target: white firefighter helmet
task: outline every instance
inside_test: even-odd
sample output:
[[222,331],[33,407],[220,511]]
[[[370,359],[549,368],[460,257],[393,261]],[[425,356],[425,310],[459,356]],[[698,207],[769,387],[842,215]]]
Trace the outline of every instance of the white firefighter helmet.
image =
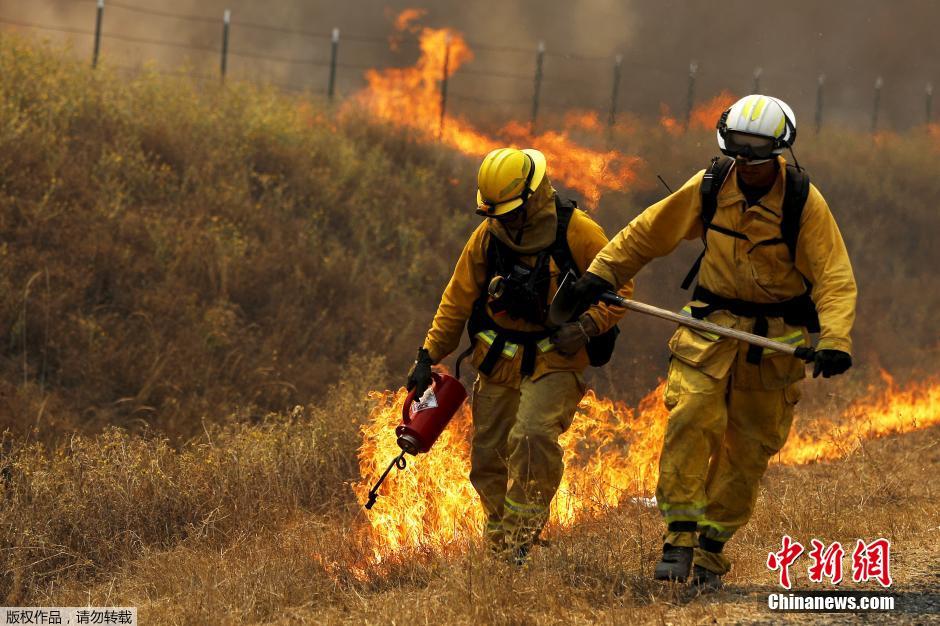
[[795,116],[791,108],[779,99],[758,94],[752,94],[740,99],[722,114],[717,125],[717,138],[719,147],[723,153],[729,156],[740,156],[750,159],[766,159],[781,153],[785,149],[791,147],[796,137],[796,125]]

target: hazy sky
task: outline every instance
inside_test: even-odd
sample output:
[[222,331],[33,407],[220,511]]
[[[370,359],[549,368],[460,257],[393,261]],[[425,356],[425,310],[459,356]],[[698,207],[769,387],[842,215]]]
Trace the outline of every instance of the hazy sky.
[[[882,120],[886,126],[906,127],[924,120],[926,82],[940,83],[940,0],[791,0],[783,4],[743,0],[642,0],[518,1],[493,0],[418,2],[291,0],[256,1],[246,0],[106,0],[105,32],[208,47],[208,51],[192,50],[110,39],[103,42],[104,53],[114,64],[134,64],[153,57],[170,66],[187,62],[205,74],[217,74],[222,11],[229,7],[233,13],[229,66],[232,75],[257,77],[287,84],[325,89],[329,40],[250,28],[245,22],[327,33],[336,25],[342,32],[338,88],[345,93],[361,86],[362,67],[411,64],[417,47],[407,44],[393,55],[383,40],[391,31],[390,16],[407,7],[426,8],[425,25],[452,27],[465,33],[467,39],[489,47],[533,49],[543,39],[550,54],[545,59],[545,107],[576,105],[606,108],[610,97],[612,55],[624,54],[621,109],[654,114],[663,101],[678,111],[684,107],[689,61],[698,61],[697,97],[704,100],[724,88],[740,95],[751,91],[754,68],[762,67],[761,90],[789,100],[802,120],[812,120],[818,74],[826,74],[826,115],[866,125],[871,112],[875,78],[883,75]],[[503,108],[506,113],[524,115],[531,95],[534,53],[478,49],[476,59],[454,77],[452,92],[485,100],[518,101]],[[0,18],[91,30],[94,24],[95,2],[82,0],[0,0]],[[219,20],[206,22],[179,20],[129,11],[122,4]],[[76,54],[90,54],[90,36],[72,33]],[[285,59],[315,60],[320,64],[292,63],[238,56],[239,52]],[[579,58],[559,56],[571,52]]]

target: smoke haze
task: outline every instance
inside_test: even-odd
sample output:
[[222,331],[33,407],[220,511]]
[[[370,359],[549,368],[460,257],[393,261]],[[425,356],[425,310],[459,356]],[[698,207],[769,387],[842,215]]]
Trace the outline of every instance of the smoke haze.
[[[813,119],[818,75],[825,74],[825,120],[870,125],[876,77],[884,77],[878,127],[904,129],[925,121],[925,84],[940,82],[940,41],[933,32],[940,21],[940,3],[924,0],[889,2],[882,0],[796,0],[783,4],[730,0],[719,3],[696,0],[633,1],[589,0],[575,3],[523,1],[354,2],[217,0],[144,2],[106,2],[104,32],[133,38],[167,41],[204,48],[195,50],[108,38],[102,43],[103,57],[116,65],[134,66],[152,59],[167,67],[188,66],[212,79],[218,75],[222,11],[232,10],[229,73],[234,77],[268,81],[294,89],[326,90],[329,39],[253,28],[247,24],[263,24],[327,35],[336,26],[342,32],[336,88],[341,95],[361,88],[363,68],[411,64],[419,53],[412,39],[391,53],[385,40],[392,32],[392,17],[407,7],[425,8],[424,25],[452,27],[464,33],[477,57],[453,77],[453,93],[473,102],[455,103],[456,111],[472,115],[483,108],[497,115],[525,117],[530,105],[535,48],[540,40],[546,43],[542,107],[561,109],[574,106],[606,110],[609,105],[613,55],[625,56],[618,109],[641,114],[658,114],[661,102],[680,112],[685,108],[690,61],[698,62],[695,96],[699,102],[725,89],[739,96],[753,89],[755,68],[761,68],[760,89],[789,101],[802,121]],[[94,2],[0,2],[0,18],[92,31],[94,24]],[[77,55],[90,54],[91,38],[89,34],[41,31],[43,36],[71,39]],[[210,21],[181,20],[131,11],[126,6],[205,17]]]

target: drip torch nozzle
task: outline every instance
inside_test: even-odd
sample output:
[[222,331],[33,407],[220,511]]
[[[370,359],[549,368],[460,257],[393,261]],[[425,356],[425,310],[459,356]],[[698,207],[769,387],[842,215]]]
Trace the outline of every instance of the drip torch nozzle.
[[370,491],[367,503],[364,505],[367,510],[371,510],[377,499],[378,495],[378,490],[394,466],[403,471],[407,466],[407,462],[405,458],[404,459],[406,452],[403,450],[401,454],[392,460],[392,461]]

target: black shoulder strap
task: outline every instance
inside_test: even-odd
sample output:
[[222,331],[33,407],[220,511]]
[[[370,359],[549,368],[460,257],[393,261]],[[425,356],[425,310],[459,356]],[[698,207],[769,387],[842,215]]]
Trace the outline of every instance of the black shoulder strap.
[[[517,261],[519,255],[506,244],[490,232],[488,232],[487,237],[485,259],[486,257],[486,286],[491,279],[502,272],[509,272]],[[486,296],[486,288],[484,288],[483,295]]]
[[703,241],[706,237],[706,233],[714,218],[717,208],[717,199],[721,188],[730,170],[734,160],[726,156],[713,158],[710,165],[703,178],[700,189],[702,200],[701,218],[703,223]]
[[486,278],[482,292],[484,295],[486,292],[486,287],[498,271],[501,256],[499,248],[499,240],[490,232],[486,232],[487,238],[485,252]]
[[574,212],[577,208],[577,202],[570,199],[563,199],[556,193],[555,200],[557,221],[556,236],[551,253],[552,257],[562,274],[566,273],[570,269],[580,276],[581,272],[574,261],[567,238],[567,229]]
[[810,178],[807,172],[792,165],[787,165],[786,178],[786,186],[782,210],[782,218],[781,225],[782,237],[788,248],[791,258],[795,263],[796,257],[796,250],[803,210],[808,197],[810,186]]
[[[707,249],[707,235],[717,210],[717,201],[718,195],[734,161],[731,157],[713,157],[709,167],[706,171],[700,187],[701,201],[702,238],[705,248],[692,266],[681,284],[682,289],[688,290],[698,273]],[[737,235],[728,230],[726,234]]]

